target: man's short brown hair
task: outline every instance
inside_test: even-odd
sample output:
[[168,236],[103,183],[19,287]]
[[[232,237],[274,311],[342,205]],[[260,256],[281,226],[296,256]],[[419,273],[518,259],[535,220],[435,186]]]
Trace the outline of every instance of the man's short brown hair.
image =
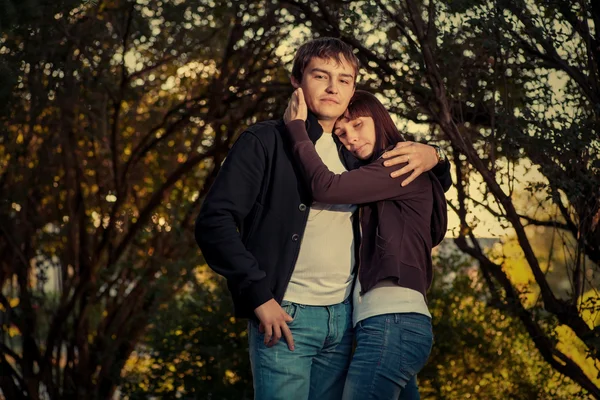
[[330,37],[324,37],[312,40],[301,45],[297,51],[293,62],[292,75],[298,82],[302,82],[303,73],[306,67],[314,57],[326,59],[332,59],[339,63],[345,60],[353,67],[355,74],[355,82],[358,72],[359,60],[352,51],[352,47],[339,39]]

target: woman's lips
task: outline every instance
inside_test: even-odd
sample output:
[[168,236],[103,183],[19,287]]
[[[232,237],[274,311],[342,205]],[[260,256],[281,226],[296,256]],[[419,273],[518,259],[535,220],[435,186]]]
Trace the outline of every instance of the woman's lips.
[[361,144],[361,146],[354,149],[354,153],[358,153],[357,154],[361,151],[359,150],[362,150],[365,145],[364,143],[362,146]]

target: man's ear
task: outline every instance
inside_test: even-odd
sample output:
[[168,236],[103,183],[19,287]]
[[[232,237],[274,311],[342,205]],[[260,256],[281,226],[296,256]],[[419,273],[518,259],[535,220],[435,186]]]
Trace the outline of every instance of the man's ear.
[[290,76],[292,77],[290,78],[292,86],[296,89],[300,88],[301,85],[300,82],[298,82],[294,76]]

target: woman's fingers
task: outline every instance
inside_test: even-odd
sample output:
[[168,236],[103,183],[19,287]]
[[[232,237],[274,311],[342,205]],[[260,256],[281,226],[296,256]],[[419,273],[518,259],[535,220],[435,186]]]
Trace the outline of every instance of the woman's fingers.
[[307,107],[303,93],[303,92],[302,88],[298,88],[295,92],[297,93],[298,103],[298,118],[301,119],[306,120],[307,118]]
[[307,116],[307,108],[301,88],[297,88],[293,93],[288,103],[284,116],[284,122],[288,123],[294,120],[299,119],[306,120]]

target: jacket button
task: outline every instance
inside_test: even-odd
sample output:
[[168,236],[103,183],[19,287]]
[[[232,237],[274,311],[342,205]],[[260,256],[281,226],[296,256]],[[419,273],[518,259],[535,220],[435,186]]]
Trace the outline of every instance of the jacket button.
[[299,208],[300,211],[305,211],[307,207],[306,206],[305,204],[301,203],[298,208]]
[[299,235],[297,234],[293,234],[291,238],[291,239],[293,242],[297,242],[299,239]]

